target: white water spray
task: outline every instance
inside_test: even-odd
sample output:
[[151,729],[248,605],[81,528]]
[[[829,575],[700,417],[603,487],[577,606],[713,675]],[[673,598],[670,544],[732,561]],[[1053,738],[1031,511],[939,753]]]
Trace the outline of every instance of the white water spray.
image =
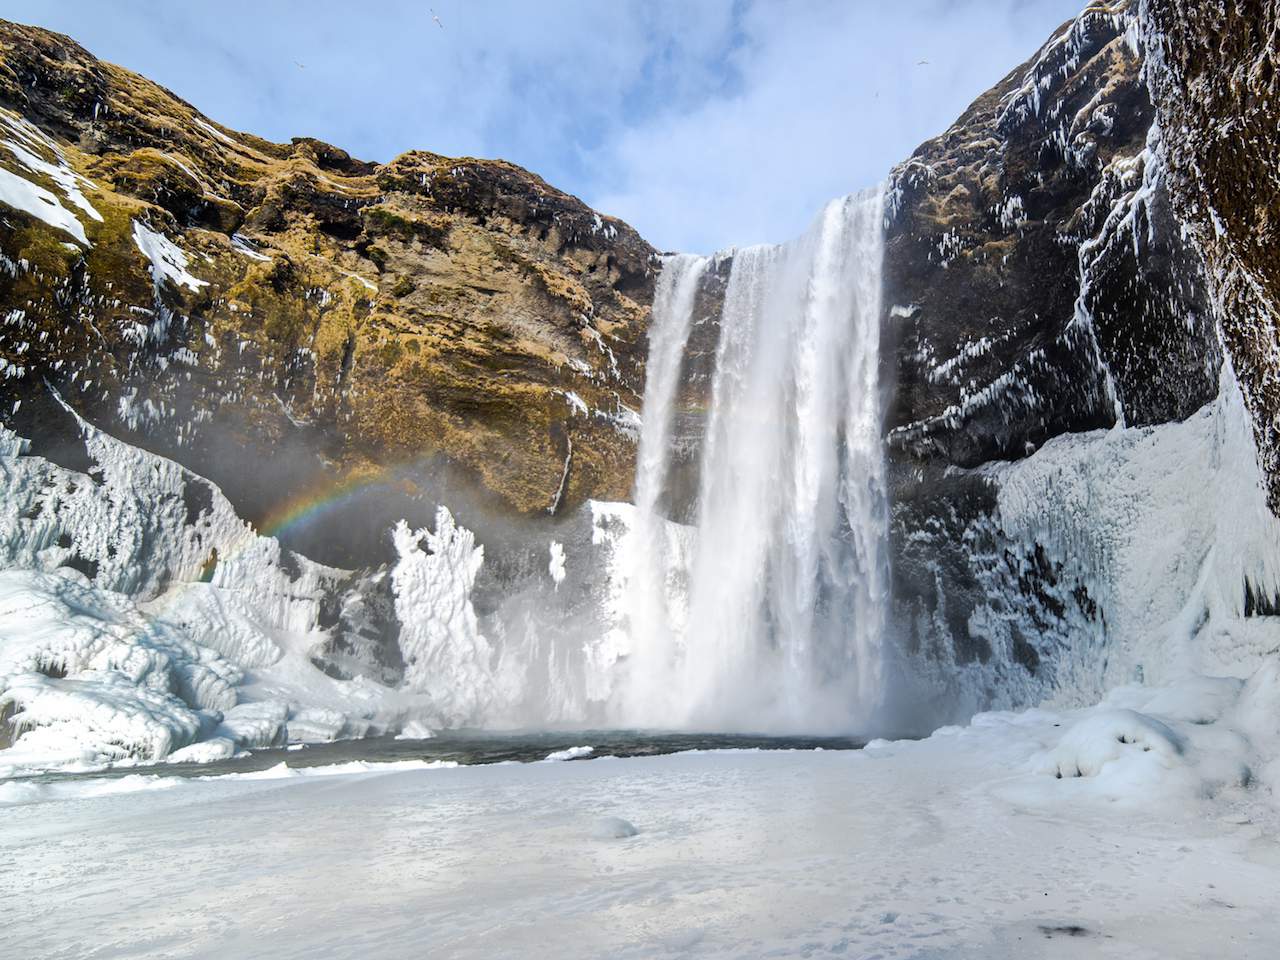
[[804,236],[784,246],[747,248],[736,253],[725,300],[700,475],[695,549],[687,570],[673,570],[658,508],[670,465],[670,424],[696,287],[706,262],[676,257],[666,266],[655,305],[637,482],[637,557],[630,598],[632,651],[623,690],[623,714],[631,724],[761,730],[850,728],[867,722],[879,703],[883,687],[881,645],[888,591],[884,468],[880,437],[879,338],[883,196],[878,190],[832,202]]
[[672,420],[680,384],[680,372],[691,327],[695,298],[709,261],[693,255],[677,255],[666,260],[655,293],[644,398],[644,412],[638,449],[635,488],[636,513],[634,562],[629,579],[629,625],[633,643],[624,711],[648,725],[655,721],[646,715],[661,698],[671,664],[670,640],[680,629],[669,601],[673,593],[670,581],[680,562],[668,548],[666,523],[658,511],[670,467]]

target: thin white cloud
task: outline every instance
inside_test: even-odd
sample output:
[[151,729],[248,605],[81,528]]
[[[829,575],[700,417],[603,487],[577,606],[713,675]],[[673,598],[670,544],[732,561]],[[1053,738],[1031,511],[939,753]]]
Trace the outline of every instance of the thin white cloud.
[[746,7],[741,26],[748,40],[735,56],[746,86],[732,95],[708,98],[695,107],[623,129],[602,148],[596,167],[608,173],[613,186],[600,185],[592,200],[630,222],[660,245],[705,251],[733,243],[775,242],[800,232],[827,199],[873,185],[922,141],[945,130],[972,100],[1035,50],[1075,3],[1037,3],[1032,17],[1027,5],[1014,2],[897,3],[755,2]]

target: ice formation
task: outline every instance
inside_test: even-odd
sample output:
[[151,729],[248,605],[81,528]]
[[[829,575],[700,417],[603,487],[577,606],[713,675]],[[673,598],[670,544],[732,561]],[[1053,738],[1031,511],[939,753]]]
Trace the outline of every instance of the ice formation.
[[483,561],[483,547],[477,546],[472,532],[457,526],[447,508],[441,507],[437,513],[435,530],[413,530],[402,520],[392,533],[399,558],[392,572],[400,630],[400,645],[406,666],[404,687],[425,694],[449,724],[457,725],[481,719],[491,693],[491,649],[479,629],[470,597],[475,578]]
[[328,635],[321,625],[323,608],[340,598],[351,576],[291,553],[241,520],[215,486],[165,458],[137,449],[76,420],[90,469],[84,474],[31,454],[28,442],[0,426],[0,713],[6,721],[0,746],[17,733],[16,743],[0,751],[0,774],[60,765],[163,759],[204,760],[293,740],[323,740],[475,720],[485,690],[486,648],[477,630],[469,593],[483,553],[443,510],[433,531],[396,531],[402,556],[391,572],[408,663],[406,682],[393,688],[358,675],[344,680],[321,673],[310,658]]
[[[1246,675],[1280,650],[1280,636],[1271,617],[1246,616],[1249,593],[1274,598],[1280,591],[1280,523],[1267,509],[1249,420],[1230,368],[1225,365],[1219,398],[1181,423],[1058,437],[1024,461],[988,468],[997,483],[999,524],[1008,540],[1038,546],[1062,565],[1058,580],[1084,588],[1102,612],[1092,629],[1081,629],[1066,648],[1054,651],[1056,696],[1067,703],[1094,703],[1110,688],[1137,678],[1160,684],[1190,673]],[[998,625],[1004,616],[993,600],[980,614],[993,637],[1005,636]]]

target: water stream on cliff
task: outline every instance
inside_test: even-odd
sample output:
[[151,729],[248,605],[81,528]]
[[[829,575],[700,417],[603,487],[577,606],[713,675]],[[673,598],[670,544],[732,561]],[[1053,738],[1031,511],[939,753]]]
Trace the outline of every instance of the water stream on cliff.
[[681,362],[705,261],[690,256],[668,259],[655,304],[636,487],[637,537],[630,603],[632,646],[623,690],[623,712],[630,722],[722,729],[840,729],[867,721],[882,697],[882,639],[887,592],[886,515],[878,370],[883,193],[876,189],[830,203],[805,235],[787,244],[737,250],[726,292],[702,451],[693,545],[686,558],[673,555],[659,506],[671,465],[671,438]]

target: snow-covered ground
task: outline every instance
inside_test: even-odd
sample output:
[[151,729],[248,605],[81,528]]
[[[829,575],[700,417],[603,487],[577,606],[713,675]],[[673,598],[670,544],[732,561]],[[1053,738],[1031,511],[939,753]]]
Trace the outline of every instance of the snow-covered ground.
[[10,864],[0,936],[8,955],[27,957],[638,957],[1079,958],[1274,957],[1280,953],[1280,816],[1266,754],[1280,744],[1280,671],[1269,667],[1248,683],[1202,680],[1162,689],[1126,688],[1087,712],[980,715],[969,728],[946,728],[923,742],[878,743],[861,752],[728,752],[443,769],[389,765],[381,771],[349,766],[288,777],[280,770],[201,781],[156,778],[0,785],[0,863]]

